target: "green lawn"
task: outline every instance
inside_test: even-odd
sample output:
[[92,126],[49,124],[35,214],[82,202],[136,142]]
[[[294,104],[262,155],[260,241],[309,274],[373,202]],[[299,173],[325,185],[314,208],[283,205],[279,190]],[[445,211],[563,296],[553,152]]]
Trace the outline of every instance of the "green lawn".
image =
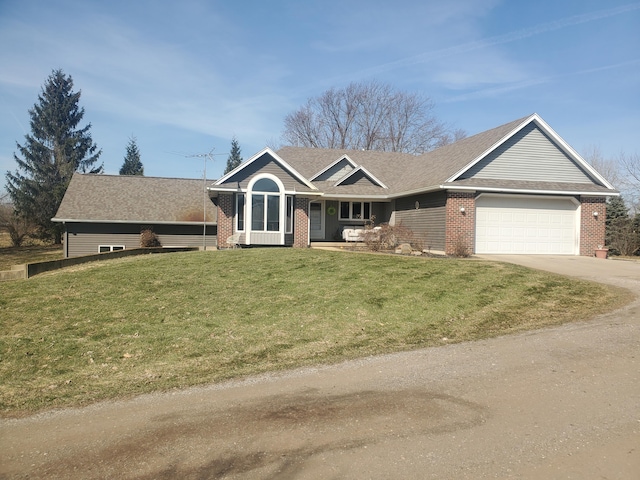
[[512,265],[474,260],[435,259],[301,249],[244,249],[231,251],[148,255],[83,265],[38,276],[28,280],[0,284],[0,416],[17,416],[54,407],[88,404],[98,400],[201,384],[268,371],[480,338],[592,317],[627,301],[630,294],[606,286],[574,280]]

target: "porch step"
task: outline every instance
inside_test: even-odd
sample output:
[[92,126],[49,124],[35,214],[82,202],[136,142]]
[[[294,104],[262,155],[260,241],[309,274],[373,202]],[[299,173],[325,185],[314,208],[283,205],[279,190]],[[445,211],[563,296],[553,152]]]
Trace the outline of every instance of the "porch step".
[[344,249],[358,247],[363,247],[367,245],[363,242],[347,242],[343,241],[341,242],[311,242],[310,245],[311,248],[320,248]]

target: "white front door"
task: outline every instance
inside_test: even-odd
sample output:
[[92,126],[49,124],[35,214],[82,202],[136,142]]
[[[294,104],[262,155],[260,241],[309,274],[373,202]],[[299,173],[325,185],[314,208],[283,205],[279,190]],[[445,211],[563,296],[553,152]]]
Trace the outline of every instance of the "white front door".
[[310,240],[325,240],[324,214],[324,202],[311,202],[310,205]]

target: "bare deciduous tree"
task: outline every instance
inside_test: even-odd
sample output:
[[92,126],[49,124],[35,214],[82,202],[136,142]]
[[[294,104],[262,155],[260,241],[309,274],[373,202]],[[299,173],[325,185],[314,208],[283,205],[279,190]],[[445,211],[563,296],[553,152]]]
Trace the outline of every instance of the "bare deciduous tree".
[[366,83],[353,83],[342,89],[331,88],[319,96],[308,100],[306,104],[286,117],[284,124],[283,141],[289,145],[322,148],[357,149],[400,152],[420,154],[464,137],[466,132],[459,130],[453,130],[434,116],[434,103],[428,98],[418,94],[396,91],[389,85],[373,81]]
[[620,172],[620,166],[618,160],[614,158],[605,158],[600,148],[592,145],[586,149],[582,156],[589,164],[595,168],[597,172],[604,176],[609,182],[617,188],[622,188],[622,178]]
[[0,197],[0,231],[4,230],[8,233],[13,247],[18,247],[22,245],[27,238],[35,232],[35,225],[26,218],[18,216],[15,211],[13,205],[7,203],[5,197]]
[[618,160],[626,179],[627,184],[631,192],[633,192],[634,198],[634,207],[638,210],[640,206],[640,154],[636,153],[630,155],[623,152],[619,155]]

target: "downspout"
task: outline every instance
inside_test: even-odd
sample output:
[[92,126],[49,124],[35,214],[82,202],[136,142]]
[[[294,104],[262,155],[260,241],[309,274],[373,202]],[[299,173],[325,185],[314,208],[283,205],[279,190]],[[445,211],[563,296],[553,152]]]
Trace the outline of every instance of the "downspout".
[[63,238],[64,246],[63,248],[64,252],[64,258],[68,258],[69,249],[68,240],[68,230],[66,224],[66,222],[63,222],[64,234]]

